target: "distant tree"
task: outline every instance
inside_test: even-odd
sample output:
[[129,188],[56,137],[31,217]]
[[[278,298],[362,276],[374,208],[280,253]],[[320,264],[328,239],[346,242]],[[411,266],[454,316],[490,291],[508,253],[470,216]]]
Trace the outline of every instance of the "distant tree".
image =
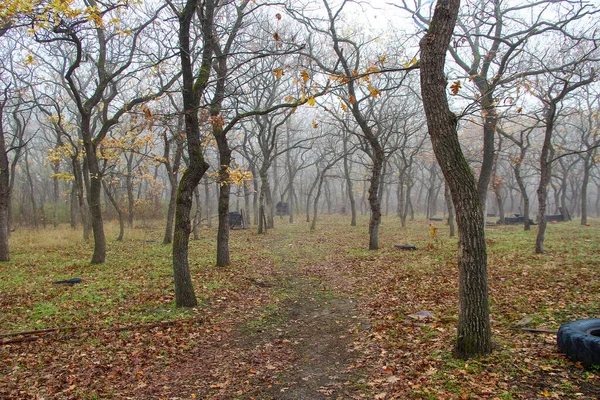
[[143,74],[155,64],[140,56],[139,45],[145,29],[157,18],[166,5],[161,6],[149,15],[129,15],[126,21],[131,24],[131,29],[104,22],[103,17],[108,19],[125,7],[124,3],[97,3],[91,0],[90,5],[85,11],[69,7],[65,9],[50,6],[41,10],[43,14],[36,14],[37,10],[31,15],[34,37],[38,43],[47,45],[47,52],[52,53],[51,46],[68,45],[72,49],[66,61],[68,67],[64,77],[70,95],[77,108],[81,136],[85,153],[85,174],[90,183],[87,197],[94,237],[94,252],[91,260],[92,264],[104,263],[106,255],[106,243],[101,204],[102,181],[100,160],[97,153],[98,147],[112,128],[124,114],[135,107],[157,97],[173,83],[176,78],[167,83],[164,87],[150,93],[126,93],[124,86],[138,75]]
[[560,106],[569,94],[593,82],[596,78],[594,70],[588,71],[586,67],[578,63],[560,72],[552,72],[548,74],[544,85],[540,88],[537,96],[544,106],[543,117],[544,136],[540,159],[540,178],[537,190],[538,200],[539,225],[536,240],[535,253],[544,253],[544,243],[547,224],[546,212],[547,204],[547,188],[550,182],[555,152],[552,144],[552,140],[554,129],[560,110]]

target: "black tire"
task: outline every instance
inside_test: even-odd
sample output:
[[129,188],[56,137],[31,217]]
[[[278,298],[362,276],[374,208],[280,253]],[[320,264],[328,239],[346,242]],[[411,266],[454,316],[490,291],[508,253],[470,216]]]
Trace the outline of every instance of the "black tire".
[[559,350],[574,361],[579,362],[585,367],[600,366],[600,319],[588,319],[570,322],[562,325],[559,329],[557,336],[557,342]]

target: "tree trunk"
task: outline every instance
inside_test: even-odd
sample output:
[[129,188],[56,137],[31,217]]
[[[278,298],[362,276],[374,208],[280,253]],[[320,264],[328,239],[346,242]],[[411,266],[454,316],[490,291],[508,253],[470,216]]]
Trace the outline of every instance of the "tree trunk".
[[194,216],[193,225],[192,232],[193,230],[193,239],[195,240],[199,240],[199,229],[201,222],[201,204],[199,187],[197,185],[194,191],[194,195],[196,206],[196,211]]
[[420,43],[421,53],[421,90],[429,132],[436,157],[449,186],[456,213],[459,236],[458,261],[459,273],[459,316],[456,349],[456,355],[462,359],[491,353],[491,331],[490,327],[487,279],[487,256],[485,240],[483,207],[479,195],[475,179],[463,155],[457,135],[457,117],[449,109],[446,93],[447,82],[444,72],[445,57],[456,21],[460,4],[460,0],[438,0],[429,30]]
[[583,177],[581,189],[581,225],[587,225],[587,213],[588,215],[587,209],[588,197],[587,199],[588,193],[588,187],[590,175],[590,171],[591,165],[590,161],[591,157],[588,153],[584,158],[584,163],[583,167],[584,169],[583,173]]
[[77,215],[78,209],[77,204],[77,186],[75,182],[73,182],[71,187],[70,200],[70,225],[72,229],[76,229],[77,227],[78,222]]
[[25,153],[25,167],[26,177],[29,187],[29,191],[30,201],[32,209],[32,222],[35,229],[39,229],[39,217],[37,211],[37,206],[35,198],[34,184],[30,170],[29,163],[28,150]]
[[122,241],[124,234],[124,222],[123,213],[120,208],[116,199],[115,199],[106,183],[103,181],[103,185],[104,191],[110,202],[113,206],[118,214],[119,226],[119,234],[116,240],[118,241]]
[[310,203],[312,195],[319,181],[320,177],[320,172],[318,168],[317,169],[317,174],[315,179],[311,185],[311,186],[308,193],[306,201],[306,222],[310,222]]
[[448,213],[449,235],[450,237],[454,237],[455,235],[454,207],[452,201],[450,190],[448,185],[446,182],[445,187],[444,196]]
[[324,169],[323,173],[320,176],[318,182],[317,189],[314,200],[313,205],[313,215],[312,222],[310,228],[311,231],[314,231],[316,228],[316,224],[318,212],[318,203],[322,192],[322,188],[325,176],[326,170],[328,169]]
[[521,151],[521,156],[519,162],[514,165],[513,169],[516,180],[520,190],[523,201],[524,230],[529,232],[530,228],[530,223],[529,219],[530,209],[530,203],[525,184],[521,175],[521,170],[520,168],[522,160],[524,159],[525,151],[523,148]]
[[347,140],[344,140],[344,154],[346,154],[344,158],[344,173],[346,181],[346,187],[347,195],[349,200],[351,215],[351,226],[356,226],[357,224],[356,218],[357,218],[356,206],[356,202],[354,197],[352,181],[351,176],[351,166],[350,168],[347,152]]
[[[190,164],[183,174],[177,193],[176,203],[174,232],[172,253],[173,261],[176,302],[176,307],[193,307],[197,305],[197,301],[192,284],[188,258],[189,238],[191,230],[190,213],[192,206],[192,200],[194,191],[208,167],[200,153],[199,145],[196,154],[192,153],[190,159]],[[190,117],[189,112],[186,116],[186,120]],[[186,131],[189,126],[186,121]]]
[[127,219],[129,229],[133,228],[134,222],[134,210],[135,200],[133,188],[133,177],[134,173],[133,168],[133,154],[129,154],[129,157],[126,157],[127,161],[127,172],[125,181],[127,193],[128,214]]
[[378,250],[378,236],[381,219],[381,205],[379,195],[379,186],[381,182],[381,176],[384,159],[384,154],[383,150],[380,146],[374,147],[374,153],[371,179],[370,180],[370,186],[368,192],[368,199],[371,213],[369,227],[369,250]]
[[538,233],[536,237],[535,252],[539,254],[544,253],[544,246],[545,234],[547,226],[546,212],[547,202],[547,187],[550,182],[551,176],[551,161],[553,153],[551,142],[551,137],[553,129],[556,112],[556,106],[554,102],[549,102],[545,117],[546,123],[544,139],[540,157],[540,179],[537,191],[538,197],[538,206],[539,220]]
[[[195,307],[197,303],[190,274],[188,257],[189,239],[191,229],[190,214],[194,192],[209,166],[204,159],[200,138],[200,127],[197,109],[204,89],[208,84],[212,61],[214,41],[212,35],[215,3],[211,0],[206,0],[202,10],[198,9],[198,0],[187,0],[184,9],[179,16],[180,27],[179,32],[180,55],[182,71],[182,91],[185,127],[189,164],[182,176],[177,193],[173,245],[172,250],[176,307]],[[191,61],[190,30],[191,23],[196,13],[200,14],[200,11],[204,11],[201,21],[205,44],[202,50],[202,63],[196,80]]]
[[[177,192],[177,172],[169,172],[170,191],[169,202],[168,206],[166,224],[165,233],[163,241],[163,244],[169,244],[172,242],[173,232],[173,227],[176,204]],[[194,194],[196,190],[194,187]]]
[[96,152],[96,146],[92,140],[92,135],[90,129],[90,116],[83,113],[81,121],[81,130],[85,152],[85,161],[89,178],[89,190],[87,194],[88,205],[90,213],[92,230],[94,238],[94,250],[90,264],[99,264],[104,263],[106,255],[106,242],[103,225],[101,203],[102,177]]
[[204,179],[205,204],[206,212],[207,226],[208,228],[212,228],[212,212],[210,204],[210,187],[207,176]]
[[4,107],[7,100],[5,93],[5,99],[0,102],[0,261],[9,261],[9,244],[8,240],[9,232],[9,209],[11,201],[10,183],[9,174],[9,161],[5,141],[4,123],[3,118]]
[[[170,186],[170,194],[167,214],[167,218],[165,231],[165,235],[163,240],[163,244],[169,244],[172,242],[173,228],[173,223],[175,211],[177,193],[178,175],[182,157],[183,149],[183,143],[176,142],[176,148],[172,166],[169,164],[165,164],[166,169]],[[170,163],[169,156],[170,144],[165,135],[165,147],[164,156],[168,163]],[[183,129],[183,121],[178,124],[179,129]],[[197,185],[194,189],[195,194],[197,191]],[[194,225],[194,233],[196,231]]]
[[231,159],[231,151],[228,147],[225,136],[221,138],[225,141],[224,145],[219,145],[220,161],[221,166],[218,177],[219,181],[218,218],[217,247],[216,265],[221,267],[230,265],[229,236],[229,211],[230,187],[228,169]]
[[486,212],[487,193],[494,168],[495,156],[494,141],[497,123],[498,119],[493,92],[485,80],[485,93],[482,97],[482,105],[484,117],[483,136],[483,155],[481,168],[477,184],[478,188],[479,199],[483,207],[484,217]]
[[[56,228],[58,227],[58,215],[60,196],[60,192],[59,181],[56,177],[52,179],[53,189],[53,208],[52,219],[53,227]],[[52,164],[54,174],[55,173],[59,173],[58,165]]]
[[244,216],[246,228],[250,223],[250,206],[251,208],[250,198],[251,194],[250,183],[249,181],[245,181],[241,184],[243,184],[244,196],[244,201],[245,214]]
[[85,199],[84,188],[85,187],[83,175],[82,166],[77,157],[75,154],[71,160],[73,168],[74,178],[74,183],[77,187],[77,194],[78,208],[80,212],[83,229],[83,235],[84,241],[88,242],[90,239],[90,233],[91,229],[89,213],[89,209],[85,203]]

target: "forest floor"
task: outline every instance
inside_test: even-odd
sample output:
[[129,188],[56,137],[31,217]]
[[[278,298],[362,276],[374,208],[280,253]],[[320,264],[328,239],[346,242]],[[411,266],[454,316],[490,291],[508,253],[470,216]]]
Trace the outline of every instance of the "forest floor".
[[[441,222],[412,221],[403,229],[395,218],[385,218],[380,233],[380,251],[367,251],[367,220],[361,219],[358,227],[349,227],[348,218],[323,216],[313,233],[303,221],[295,224],[276,218],[276,228],[258,236],[254,229],[231,231],[231,267],[214,268],[215,230],[203,229],[200,240],[191,241],[190,261],[199,307],[186,310],[174,308],[169,246],[161,244],[162,233],[158,225],[129,229],[123,242],[110,242],[105,265],[89,266],[90,247],[71,230],[18,231],[11,237],[12,261],[0,265],[0,398],[77,399],[252,399],[401,399],[408,398],[461,399],[600,398],[600,370],[586,370],[557,352],[555,334],[522,332],[518,326],[555,331],[562,322],[600,316],[600,242],[600,220],[593,220],[589,228],[573,222],[549,225],[545,255],[533,254],[536,231],[526,232],[515,226],[489,227],[486,232],[494,352],[488,356],[466,361],[452,358],[458,309],[456,255],[456,241]],[[82,277],[82,283],[71,286],[51,284],[54,280]],[[396,242],[417,245],[416,252],[394,249]],[[420,311],[430,311],[434,316],[415,320],[411,315]]]

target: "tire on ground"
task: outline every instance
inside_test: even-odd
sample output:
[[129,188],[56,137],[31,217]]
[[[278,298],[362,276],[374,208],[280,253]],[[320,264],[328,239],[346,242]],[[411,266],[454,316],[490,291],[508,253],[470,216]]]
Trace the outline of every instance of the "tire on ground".
[[600,366],[600,319],[585,319],[562,324],[557,335],[557,342],[559,351],[565,354],[574,361],[579,362],[585,367],[589,367],[593,365]]

